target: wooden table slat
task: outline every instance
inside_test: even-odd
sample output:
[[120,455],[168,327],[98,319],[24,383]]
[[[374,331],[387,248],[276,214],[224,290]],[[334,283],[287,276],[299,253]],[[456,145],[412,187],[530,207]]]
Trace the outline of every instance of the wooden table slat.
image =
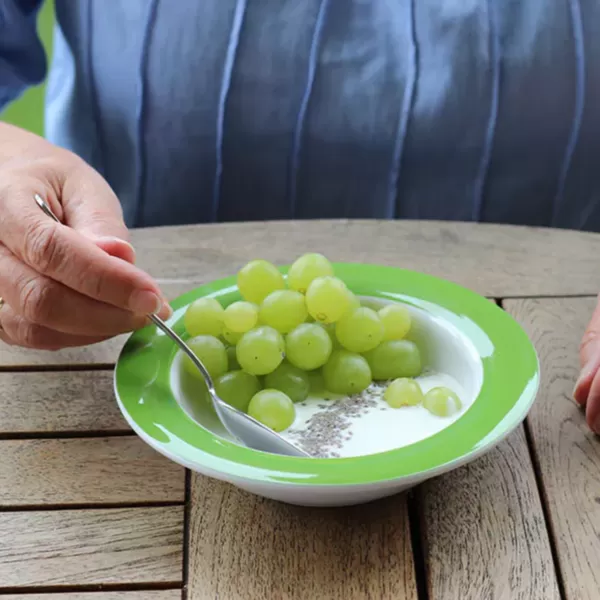
[[18,512],[0,513],[0,588],[11,588],[41,586],[75,586],[79,585],[180,583],[182,578],[183,523],[184,515],[183,507],[171,507],[91,510],[64,510],[37,512]]
[[61,593],[37,594],[3,595],[0,596],[1,600],[182,600],[182,590],[146,590],[144,591],[121,591],[117,592]]
[[332,509],[306,509],[260,499],[226,484],[197,475],[193,477],[190,519],[189,573],[188,600],[211,598],[243,599],[274,598],[287,600],[321,598],[329,600],[390,599],[417,600],[417,593],[405,495],[400,495],[366,506]]
[[495,449],[472,463],[426,483],[418,490],[421,505],[428,592],[430,600],[443,600],[454,598],[465,600],[480,600],[487,597],[496,600],[513,600],[520,597],[529,600],[559,600],[560,596],[541,504],[522,426]]
[[600,594],[600,444],[597,436],[590,432],[584,420],[584,415],[572,399],[572,391],[578,372],[578,345],[595,303],[594,299],[543,299],[505,302],[505,308],[521,322],[533,340],[541,357],[543,377],[540,394],[528,418],[555,541],[558,558],[567,600],[596,600]]
[[0,372],[0,434],[80,432],[119,432],[130,431],[129,427],[120,412],[114,396],[112,371],[92,371],[86,372],[64,371],[62,372],[20,373]]
[[84,504],[115,504],[145,502],[180,502],[184,501],[185,472],[183,468],[163,457],[135,436],[81,439],[6,440],[0,441],[0,506],[21,506]]

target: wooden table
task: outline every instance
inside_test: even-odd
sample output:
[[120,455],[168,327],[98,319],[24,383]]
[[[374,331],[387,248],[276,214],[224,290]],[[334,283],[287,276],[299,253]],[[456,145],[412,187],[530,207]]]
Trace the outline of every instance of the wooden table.
[[245,599],[422,599],[437,600],[540,599],[599,599],[600,595],[600,439],[590,433],[570,396],[578,367],[577,346],[600,289],[600,235],[443,223],[320,222],[231,225],[157,229],[134,232],[140,264],[155,276],[171,296],[235,271],[250,257],[263,257],[284,264],[306,250],[321,250],[333,259],[403,266],[451,279],[498,301],[525,326],[540,353],[543,370],[542,391],[524,426],[488,455],[463,468],[429,482],[411,492],[361,507],[329,510],[299,509],[256,498],[225,484],[189,473],[155,453],[128,429],[114,402],[111,370],[123,339],[88,348],[47,354],[0,346],[0,599],[106,600]]

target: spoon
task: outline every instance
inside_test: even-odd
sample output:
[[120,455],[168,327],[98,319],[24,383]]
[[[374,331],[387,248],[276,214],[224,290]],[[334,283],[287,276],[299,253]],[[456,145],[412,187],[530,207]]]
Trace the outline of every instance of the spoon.
[[[224,402],[217,394],[212,377],[203,364],[185,342],[157,315],[151,314],[148,318],[173,341],[190,359],[202,376],[204,380],[216,412],[223,425],[230,435],[250,448],[261,451],[289,456],[302,457],[310,457],[310,455],[249,415]],[[39,195],[35,193],[34,200],[44,213],[58,223],[61,223],[49,206]]]

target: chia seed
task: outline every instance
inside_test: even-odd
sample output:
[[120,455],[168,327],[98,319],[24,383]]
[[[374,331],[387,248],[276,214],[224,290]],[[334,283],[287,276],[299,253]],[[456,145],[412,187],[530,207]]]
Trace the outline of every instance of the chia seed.
[[288,435],[293,438],[295,443],[311,455],[320,458],[339,458],[344,443],[352,439],[352,432],[348,431],[353,421],[379,405],[381,394],[385,387],[377,384],[372,384],[364,392],[324,404],[320,403],[317,405],[321,410],[309,418],[302,430],[288,430]]

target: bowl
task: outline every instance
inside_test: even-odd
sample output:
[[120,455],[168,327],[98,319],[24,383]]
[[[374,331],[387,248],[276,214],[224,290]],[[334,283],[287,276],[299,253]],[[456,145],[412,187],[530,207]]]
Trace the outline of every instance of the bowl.
[[[127,341],[116,364],[114,381],[117,400],[126,421],[143,440],[168,458],[198,473],[228,482],[254,494],[292,504],[307,506],[334,506],[353,505],[392,495],[471,461],[493,448],[521,424],[535,399],[539,385],[539,362],[534,348],[521,326],[492,301],[449,281],[413,271],[373,265],[337,263],[334,271],[365,304],[377,307],[390,302],[403,303],[413,316],[412,338],[419,345],[428,372],[422,377],[423,390],[443,382],[459,393],[464,408],[452,418],[432,417],[423,407],[386,408],[384,402],[355,425],[353,441],[347,444],[346,455],[336,458],[295,458],[260,452],[241,446],[230,438],[194,381],[188,380],[178,367],[179,355],[176,346],[152,325],[134,333]],[[188,305],[199,297],[215,297],[225,306],[240,298],[233,276],[201,287],[176,299],[172,304],[174,312],[168,323],[185,339],[183,316]]]

